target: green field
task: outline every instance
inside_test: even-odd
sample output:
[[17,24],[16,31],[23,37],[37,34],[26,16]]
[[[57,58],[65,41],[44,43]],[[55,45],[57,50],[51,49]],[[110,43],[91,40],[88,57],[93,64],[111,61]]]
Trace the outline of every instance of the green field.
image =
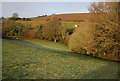
[[3,39],[2,55],[3,59],[3,67],[2,71],[3,79],[114,79],[118,78],[118,63],[116,62],[109,61],[95,58],[83,55],[73,53],[69,51],[67,47],[61,44],[44,41],[36,40],[19,40],[7,39]]
[[[30,24],[32,28],[33,26],[33,28],[37,26],[40,26],[40,24],[44,24],[43,25],[47,22],[45,21],[42,20],[38,21],[16,21],[23,24],[26,26],[30,26]],[[74,28],[74,24],[75,26],[76,24],[82,26],[84,24],[89,24],[85,22],[84,23],[76,22],[70,22],[62,21],[63,26],[65,26],[67,28]]]

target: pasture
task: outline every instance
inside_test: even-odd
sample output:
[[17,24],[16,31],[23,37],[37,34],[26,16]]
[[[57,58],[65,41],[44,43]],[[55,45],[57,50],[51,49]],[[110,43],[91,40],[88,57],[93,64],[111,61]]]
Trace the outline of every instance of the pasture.
[[[60,18],[62,22],[63,25],[67,28],[73,28],[75,24],[82,26],[82,25],[83,23],[88,24],[89,23],[85,21],[88,21],[90,14],[91,13],[73,13],[71,14],[63,14],[49,15],[45,17],[37,17],[29,18],[33,21],[21,21],[23,20],[16,21],[23,24],[27,26],[26,27],[30,26],[34,28],[34,27],[39,26],[41,25],[39,24],[43,24],[44,25],[47,21],[47,19],[56,18]],[[84,22],[82,23],[80,22]]]
[[[35,21],[36,20],[30,21],[20,21],[22,20],[18,21],[17,22],[21,23],[27,27],[31,27],[34,28],[38,26],[40,26],[40,24],[44,24],[43,25],[47,22],[45,20],[41,20]],[[81,27],[85,24],[90,24],[87,22],[76,22],[68,21],[70,22],[66,21],[62,21],[63,26],[67,29],[71,29],[74,28],[75,25],[79,25]]]
[[68,49],[65,45],[61,44],[38,40],[24,40],[6,39],[2,39],[3,43],[2,51],[2,55],[3,61],[2,60],[3,66],[2,72],[3,77],[1,78],[6,79],[114,79],[118,78],[118,63],[116,62],[99,59],[87,56],[74,53],[68,50]]

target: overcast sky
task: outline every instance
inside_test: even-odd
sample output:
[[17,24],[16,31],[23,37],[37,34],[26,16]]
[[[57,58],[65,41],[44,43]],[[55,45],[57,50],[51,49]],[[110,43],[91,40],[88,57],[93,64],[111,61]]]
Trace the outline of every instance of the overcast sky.
[[90,12],[88,10],[88,8],[92,2],[107,2],[105,1],[110,2],[116,2],[120,1],[120,0],[0,0],[0,16],[9,17],[13,15],[11,14],[16,12],[18,13],[20,17],[34,17],[42,15],[60,14],[69,13],[86,13]]
[[86,13],[90,12],[88,10],[88,8],[91,3],[92,2],[2,2],[2,16],[7,17],[9,17],[13,15],[11,14],[16,12],[18,13],[20,17],[34,17],[42,15],[43,15],[47,14],[45,15],[57,14],[72,13]]
[[116,2],[120,1],[120,0],[0,0],[3,2],[99,2],[97,1],[102,2]]

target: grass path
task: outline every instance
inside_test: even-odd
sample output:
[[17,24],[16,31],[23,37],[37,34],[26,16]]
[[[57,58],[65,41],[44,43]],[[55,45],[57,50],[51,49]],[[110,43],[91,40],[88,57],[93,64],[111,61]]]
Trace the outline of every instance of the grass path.
[[13,79],[113,79],[118,78],[118,64],[119,63],[110,61],[102,60],[98,59],[87,56],[76,54],[69,51],[68,48],[61,44],[54,43],[36,40],[17,40],[3,39],[3,48],[2,46],[3,52],[2,56],[3,58],[3,79],[8,78]]

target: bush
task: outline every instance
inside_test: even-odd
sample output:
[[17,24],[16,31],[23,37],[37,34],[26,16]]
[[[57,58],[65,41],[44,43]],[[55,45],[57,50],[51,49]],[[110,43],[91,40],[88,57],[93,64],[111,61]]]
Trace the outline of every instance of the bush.
[[22,35],[25,31],[25,30],[24,26],[20,23],[18,23],[12,20],[3,20],[2,28],[3,26],[2,31],[2,37],[8,37],[12,38],[13,37],[18,38],[22,36]]
[[27,38],[35,38],[36,36],[36,28],[32,26],[32,23],[30,23],[24,24],[23,22],[24,26],[26,27],[24,27],[26,31],[22,36],[22,37]]
[[11,17],[8,19],[15,20],[21,20],[21,18],[19,17]]
[[70,37],[68,45],[70,49],[71,50],[78,53],[87,54],[92,54],[94,51],[92,47],[93,47],[95,42],[94,43],[93,31],[94,33],[94,28],[89,24],[90,25],[85,24],[81,27],[75,28],[75,31],[74,32]]
[[91,25],[84,25],[83,27],[77,28],[76,28],[74,32],[71,36],[69,42],[69,48],[73,51],[79,53],[92,54],[96,56],[97,57],[103,58],[111,60],[119,61],[120,59],[119,60],[120,54],[119,56],[120,48],[119,50],[120,44],[119,45],[120,37],[119,24],[118,17],[118,13],[119,11],[118,6],[118,2],[113,2],[109,3],[105,2],[106,3],[100,2],[102,3],[93,3],[90,8],[90,12],[92,13],[91,18]]
[[43,25],[41,23],[39,27],[38,25],[36,28],[36,38],[43,39],[42,31]]
[[89,9],[90,11],[93,15],[91,17],[91,22],[94,23],[95,29],[96,29],[94,37],[96,44],[94,48],[96,50],[96,54],[98,54],[98,56],[104,58],[102,57],[109,59],[115,60],[115,59],[111,57],[115,57],[117,60],[120,55],[119,56],[119,51],[120,43],[119,45],[120,37],[119,25],[118,16],[119,8],[118,6],[120,2],[100,2],[98,3],[93,3]]
[[33,19],[29,18],[25,18],[25,21],[31,21]]
[[[44,25],[42,29],[43,33],[42,33],[45,39],[48,40],[56,42],[60,40],[60,39],[64,34],[65,33],[65,29],[61,22],[58,18],[53,18],[49,20],[44,24]],[[64,38],[64,37],[63,36],[63,38]]]
[[74,28],[68,28],[66,32],[67,32],[68,35],[70,35],[74,32]]

